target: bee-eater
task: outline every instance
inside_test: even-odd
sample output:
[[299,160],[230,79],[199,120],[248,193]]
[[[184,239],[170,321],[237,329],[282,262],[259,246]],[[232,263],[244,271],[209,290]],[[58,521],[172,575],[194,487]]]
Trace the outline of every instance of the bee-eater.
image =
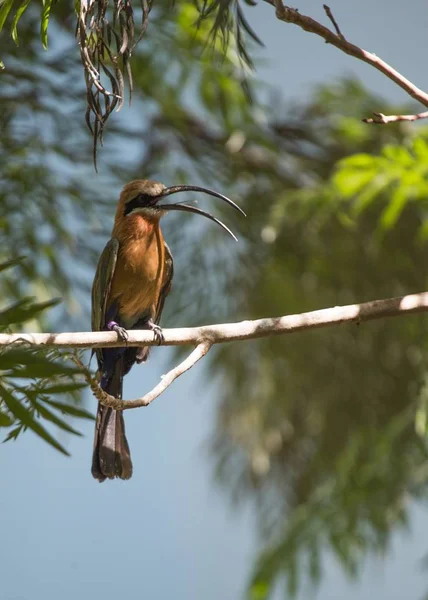
[[[207,217],[221,226],[236,239],[233,233],[218,219],[205,211],[181,202],[173,204],[158,204],[163,198],[179,192],[192,191],[203,192],[223,200],[245,215],[243,211],[230,199],[214,191],[196,186],[176,186],[167,188],[162,183],[146,180],[137,180],[127,184],[120,195],[111,238],[104,249],[99,260],[92,288],[92,331],[115,330],[121,339],[126,340],[128,329],[151,329],[156,339],[161,344],[162,335],[159,323],[166,296],[170,291],[173,274],[173,260],[170,250],[164,240],[160,226],[160,218],[169,211],[176,210],[195,213]],[[92,476],[101,482],[108,478],[130,479],[133,470],[129,447],[125,434],[123,412],[98,404],[92,464]],[[135,362],[140,363],[147,359],[151,347],[125,348],[97,348],[96,353],[101,389],[121,400],[123,377],[128,373]]]

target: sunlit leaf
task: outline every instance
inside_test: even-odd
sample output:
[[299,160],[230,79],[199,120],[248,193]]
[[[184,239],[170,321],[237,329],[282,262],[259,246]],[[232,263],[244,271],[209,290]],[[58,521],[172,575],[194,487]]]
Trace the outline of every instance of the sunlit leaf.
[[0,5],[0,31],[2,30],[7,17],[13,5],[15,0],[3,0],[3,1]]
[[380,223],[381,227],[385,229],[389,229],[395,225],[397,221],[409,200],[408,196],[404,187],[398,187],[391,193],[391,197],[388,205],[381,215]]
[[48,46],[48,39],[47,35],[49,22],[50,14],[51,9],[53,0],[42,0],[43,6],[41,16],[41,37],[43,46],[46,50]]
[[23,0],[20,6],[16,12],[11,26],[11,32],[12,38],[17,45],[19,44],[17,28],[17,25],[20,19],[27,8],[30,2],[30,0]]

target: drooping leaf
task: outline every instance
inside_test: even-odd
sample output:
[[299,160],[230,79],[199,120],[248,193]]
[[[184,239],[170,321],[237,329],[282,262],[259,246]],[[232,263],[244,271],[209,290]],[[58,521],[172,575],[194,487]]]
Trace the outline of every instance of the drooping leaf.
[[18,265],[19,264],[24,260],[25,256],[23,256],[7,261],[0,263],[0,272],[2,271]]
[[32,319],[40,315],[40,313],[51,307],[58,305],[63,299],[53,299],[48,301],[36,303],[32,298],[24,298],[0,312],[0,327],[5,327],[11,325],[11,324],[22,323]]
[[46,420],[51,422],[56,425],[60,428],[67,432],[79,436],[83,435],[81,433],[73,428],[67,423],[56,415],[40,402],[38,401],[33,401],[33,405],[36,410],[39,414],[42,417]]
[[0,6],[0,33],[3,28],[5,22],[12,7],[14,3],[14,0],[3,0],[3,2]]
[[4,385],[0,384],[0,395],[8,409],[24,426],[31,429],[40,437],[49,444],[68,457],[70,455],[65,449],[40,423],[33,415],[31,411],[18,401],[14,396]]
[[80,374],[80,370],[77,368],[69,366],[50,360],[46,360],[46,362],[42,362],[20,366],[20,365],[10,370],[10,376],[17,378],[47,378],[55,376],[71,376]]
[[66,414],[73,416],[90,420],[94,420],[94,416],[89,412],[83,409],[71,404],[67,404],[49,399],[44,399],[44,403],[45,402],[61,411]]
[[30,2],[30,0],[23,0],[20,6],[16,12],[13,19],[11,27],[11,32],[12,38],[16,44],[17,45],[19,45],[18,35],[17,28],[18,23],[23,14],[26,10]]
[[11,416],[0,410],[0,427],[10,427],[14,422],[14,421]]
[[81,383],[77,382],[75,383],[66,383],[62,384],[62,383],[47,385],[39,390],[40,391],[47,395],[56,394],[62,394],[71,393],[82,389],[86,387],[87,383]]
[[41,37],[42,43],[44,48],[47,49],[48,45],[48,39],[47,35],[50,15],[53,0],[43,0],[43,4],[41,16]]

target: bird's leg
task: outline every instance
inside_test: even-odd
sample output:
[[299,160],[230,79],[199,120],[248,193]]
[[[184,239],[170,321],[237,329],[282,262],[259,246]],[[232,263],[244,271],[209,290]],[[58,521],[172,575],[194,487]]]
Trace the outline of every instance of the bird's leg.
[[122,327],[116,322],[112,320],[107,323],[107,326],[108,330],[116,332],[118,337],[121,341],[125,342],[129,339],[129,335],[126,329]]
[[164,337],[162,332],[162,328],[157,324],[150,318],[147,322],[147,328],[152,331],[153,331],[154,335],[154,338],[158,345],[161,345],[164,341]]

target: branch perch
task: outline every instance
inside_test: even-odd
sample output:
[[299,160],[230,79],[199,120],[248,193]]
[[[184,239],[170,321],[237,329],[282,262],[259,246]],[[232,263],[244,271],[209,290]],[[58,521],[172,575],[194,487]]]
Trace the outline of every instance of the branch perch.
[[[264,0],[269,4],[275,7],[276,16],[279,20],[296,25],[306,31],[322,37],[328,43],[336,47],[347,54],[369,64],[381,72],[398,85],[410,96],[428,108],[428,94],[416,86],[387,63],[373,53],[367,51],[347,40],[342,33],[337,22],[328,6],[324,4],[323,6],[327,16],[332,23],[336,33],[310,17],[301,13],[296,9],[291,8],[283,4],[282,0]],[[413,115],[396,115],[386,116],[381,113],[374,113],[374,118],[362,120],[367,123],[384,124],[401,121],[411,121],[428,118],[428,111]]]
[[[229,323],[188,328],[163,329],[164,346],[173,346],[191,344],[196,345],[206,340],[213,344],[252,339],[274,335],[290,334],[300,331],[337,325],[348,322],[360,322],[412,313],[428,311],[428,291],[416,294],[318,310],[310,312],[279,317],[243,321],[238,323]],[[115,332],[43,333],[24,333],[0,334],[0,348],[9,345],[25,345],[64,348],[133,347],[157,345],[152,332],[145,330],[128,330],[129,336],[127,341],[120,341]]]
[[97,381],[90,372],[76,356],[72,358],[84,372],[85,378],[93,393],[100,403],[116,410],[124,410],[148,406],[154,400],[159,396],[181,375],[190,369],[201,359],[207,354],[212,345],[211,341],[201,341],[186,359],[163,376],[160,383],[155,386],[150,392],[139,398],[132,400],[122,400],[115,397],[102,390]]
[[[189,328],[163,329],[164,345],[181,345],[192,344],[197,346],[185,360],[166,374],[160,383],[145,395],[134,400],[120,400],[109,395],[100,388],[98,383],[89,370],[77,357],[73,357],[81,369],[96,398],[104,405],[120,410],[147,406],[170,386],[178,377],[191,368],[207,354],[213,344],[252,339],[274,335],[281,335],[350,322],[359,323],[370,320],[428,311],[428,292],[421,293],[351,305],[334,307],[300,314],[289,315],[275,318],[265,318],[256,320]],[[80,348],[113,347],[156,345],[153,334],[145,330],[130,330],[127,342],[119,340],[115,332],[41,333],[0,334],[0,347],[27,345],[43,347]]]

